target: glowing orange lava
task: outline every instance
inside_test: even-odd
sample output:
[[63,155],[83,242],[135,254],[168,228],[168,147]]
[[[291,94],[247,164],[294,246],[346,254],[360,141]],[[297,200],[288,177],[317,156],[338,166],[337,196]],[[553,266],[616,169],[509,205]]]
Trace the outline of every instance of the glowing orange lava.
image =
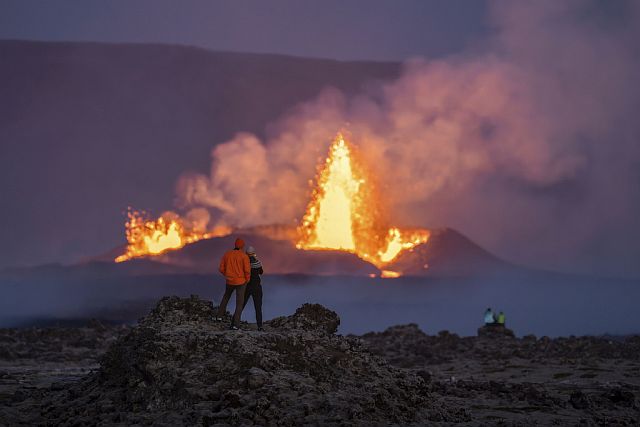
[[401,273],[389,270],[381,270],[381,274],[380,277],[383,278],[396,278],[401,276]]
[[[297,248],[312,250],[318,249],[341,250],[354,253],[363,259],[381,268],[391,262],[403,251],[427,242],[429,235],[429,230],[403,231],[396,227],[390,227],[386,224],[382,201],[379,197],[371,179],[362,164],[357,161],[353,148],[339,133],[330,147],[328,156],[318,174],[317,183],[298,231],[299,237]],[[400,273],[384,270],[380,277],[399,277]]]
[[173,213],[167,213],[155,220],[149,219],[145,213],[129,209],[127,214],[128,219],[125,225],[125,231],[128,244],[125,253],[116,258],[114,262],[122,262],[133,258],[154,255],[158,255],[167,251],[180,248],[189,243],[208,238],[228,234],[231,230],[216,230],[212,232],[199,232],[192,230],[187,230],[179,216]]

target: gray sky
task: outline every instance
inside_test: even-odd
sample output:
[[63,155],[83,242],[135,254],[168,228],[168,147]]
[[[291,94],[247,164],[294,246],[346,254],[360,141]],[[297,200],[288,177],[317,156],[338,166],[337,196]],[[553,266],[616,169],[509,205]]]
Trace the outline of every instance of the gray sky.
[[0,0],[0,39],[18,39],[60,41],[153,42],[192,45],[217,50],[283,54],[341,59],[400,60],[415,56],[433,57],[461,50],[488,32],[486,1],[382,0],[335,0],[311,1],[289,0],[264,1],[248,0],[223,1],[117,0],[108,1],[80,0],[37,1],[32,0]]

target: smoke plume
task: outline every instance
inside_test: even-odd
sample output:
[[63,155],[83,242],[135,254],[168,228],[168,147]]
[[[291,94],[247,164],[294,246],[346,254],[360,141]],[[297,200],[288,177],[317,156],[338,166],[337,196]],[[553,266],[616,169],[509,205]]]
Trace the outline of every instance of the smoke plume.
[[492,37],[458,55],[436,60],[417,58],[406,63],[401,77],[351,99],[330,87],[312,101],[298,106],[267,130],[265,140],[244,132],[213,149],[210,175],[185,174],[177,184],[177,202],[183,209],[211,208],[216,223],[243,226],[278,223],[292,224],[303,215],[317,167],[337,131],[345,130],[375,175],[395,225],[432,227],[444,225],[455,227],[509,260],[551,268],[613,274],[640,274],[633,255],[640,251],[640,191],[640,125],[635,116],[639,106],[640,8],[637,2],[556,1],[528,2],[499,1],[491,4]]

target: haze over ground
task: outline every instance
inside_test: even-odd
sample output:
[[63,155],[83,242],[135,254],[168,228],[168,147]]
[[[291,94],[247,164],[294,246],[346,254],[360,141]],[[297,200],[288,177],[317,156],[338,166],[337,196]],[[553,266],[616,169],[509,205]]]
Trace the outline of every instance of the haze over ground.
[[[250,225],[263,221],[293,221],[306,202],[303,196],[283,204],[279,194],[304,194],[315,165],[336,129],[348,122],[356,143],[361,143],[378,172],[390,185],[388,204],[395,219],[406,224],[455,227],[505,259],[537,267],[594,274],[638,277],[640,245],[640,131],[635,117],[639,103],[638,5],[634,2],[593,2],[474,2],[461,15],[442,3],[408,3],[388,14],[389,3],[350,3],[350,13],[338,13],[330,4],[302,10],[282,2],[265,12],[256,5],[234,12],[227,3],[197,4],[177,12],[167,3],[137,3],[140,13],[124,13],[124,3],[109,3],[110,16],[99,3],[60,3],[36,9],[30,2],[4,2],[0,37],[48,40],[151,41],[194,44],[212,48],[353,59],[405,59],[416,55],[427,57],[400,70],[396,64],[325,64],[331,72],[317,73],[319,63],[275,57],[222,56],[183,47],[1,44],[0,85],[4,92],[0,121],[2,161],[3,224],[7,224],[0,266],[74,260],[106,250],[122,241],[122,211],[128,204],[158,211],[173,208],[174,186],[185,171],[196,171],[195,180],[182,180],[182,191],[196,181],[201,191],[176,194],[184,207],[209,207],[213,219]],[[241,193],[224,185],[227,165],[249,179],[249,190],[265,190],[251,201],[255,214],[238,215],[224,206],[242,204]],[[229,24],[223,38],[203,32],[204,24],[195,24],[183,31],[185,15],[205,8]],[[214,152],[214,170],[207,175],[210,149],[226,141],[225,148]],[[248,15],[267,24],[271,38],[256,29]],[[302,24],[316,16],[319,28]],[[290,36],[304,30],[308,38]],[[386,85],[365,82],[386,79]],[[248,164],[243,147],[251,151]],[[286,112],[305,100],[305,106]],[[340,88],[321,92],[326,85]],[[286,190],[273,184],[287,182]]]

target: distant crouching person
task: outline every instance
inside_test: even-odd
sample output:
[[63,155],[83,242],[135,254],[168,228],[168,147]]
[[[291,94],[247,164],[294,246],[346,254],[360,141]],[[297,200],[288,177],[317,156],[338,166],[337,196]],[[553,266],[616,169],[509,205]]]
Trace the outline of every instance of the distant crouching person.
[[262,330],[262,296],[263,296],[261,284],[261,278],[260,276],[263,272],[262,264],[256,255],[255,250],[252,246],[249,246],[246,252],[249,257],[251,270],[250,278],[245,294],[244,301],[244,305],[246,305],[250,297],[253,297],[256,319],[258,330]]
[[491,308],[487,308],[484,315],[484,321],[485,325],[491,325],[495,323],[496,321],[495,315]]
[[231,323],[230,328],[235,330],[239,327],[241,315],[244,306],[246,285],[251,276],[251,271],[249,257],[241,250],[244,246],[244,241],[238,237],[235,242],[235,248],[225,253],[221,261],[219,268],[220,273],[226,277],[226,289],[218,311],[217,320],[221,321],[232,293],[236,290],[236,300],[235,311]]

